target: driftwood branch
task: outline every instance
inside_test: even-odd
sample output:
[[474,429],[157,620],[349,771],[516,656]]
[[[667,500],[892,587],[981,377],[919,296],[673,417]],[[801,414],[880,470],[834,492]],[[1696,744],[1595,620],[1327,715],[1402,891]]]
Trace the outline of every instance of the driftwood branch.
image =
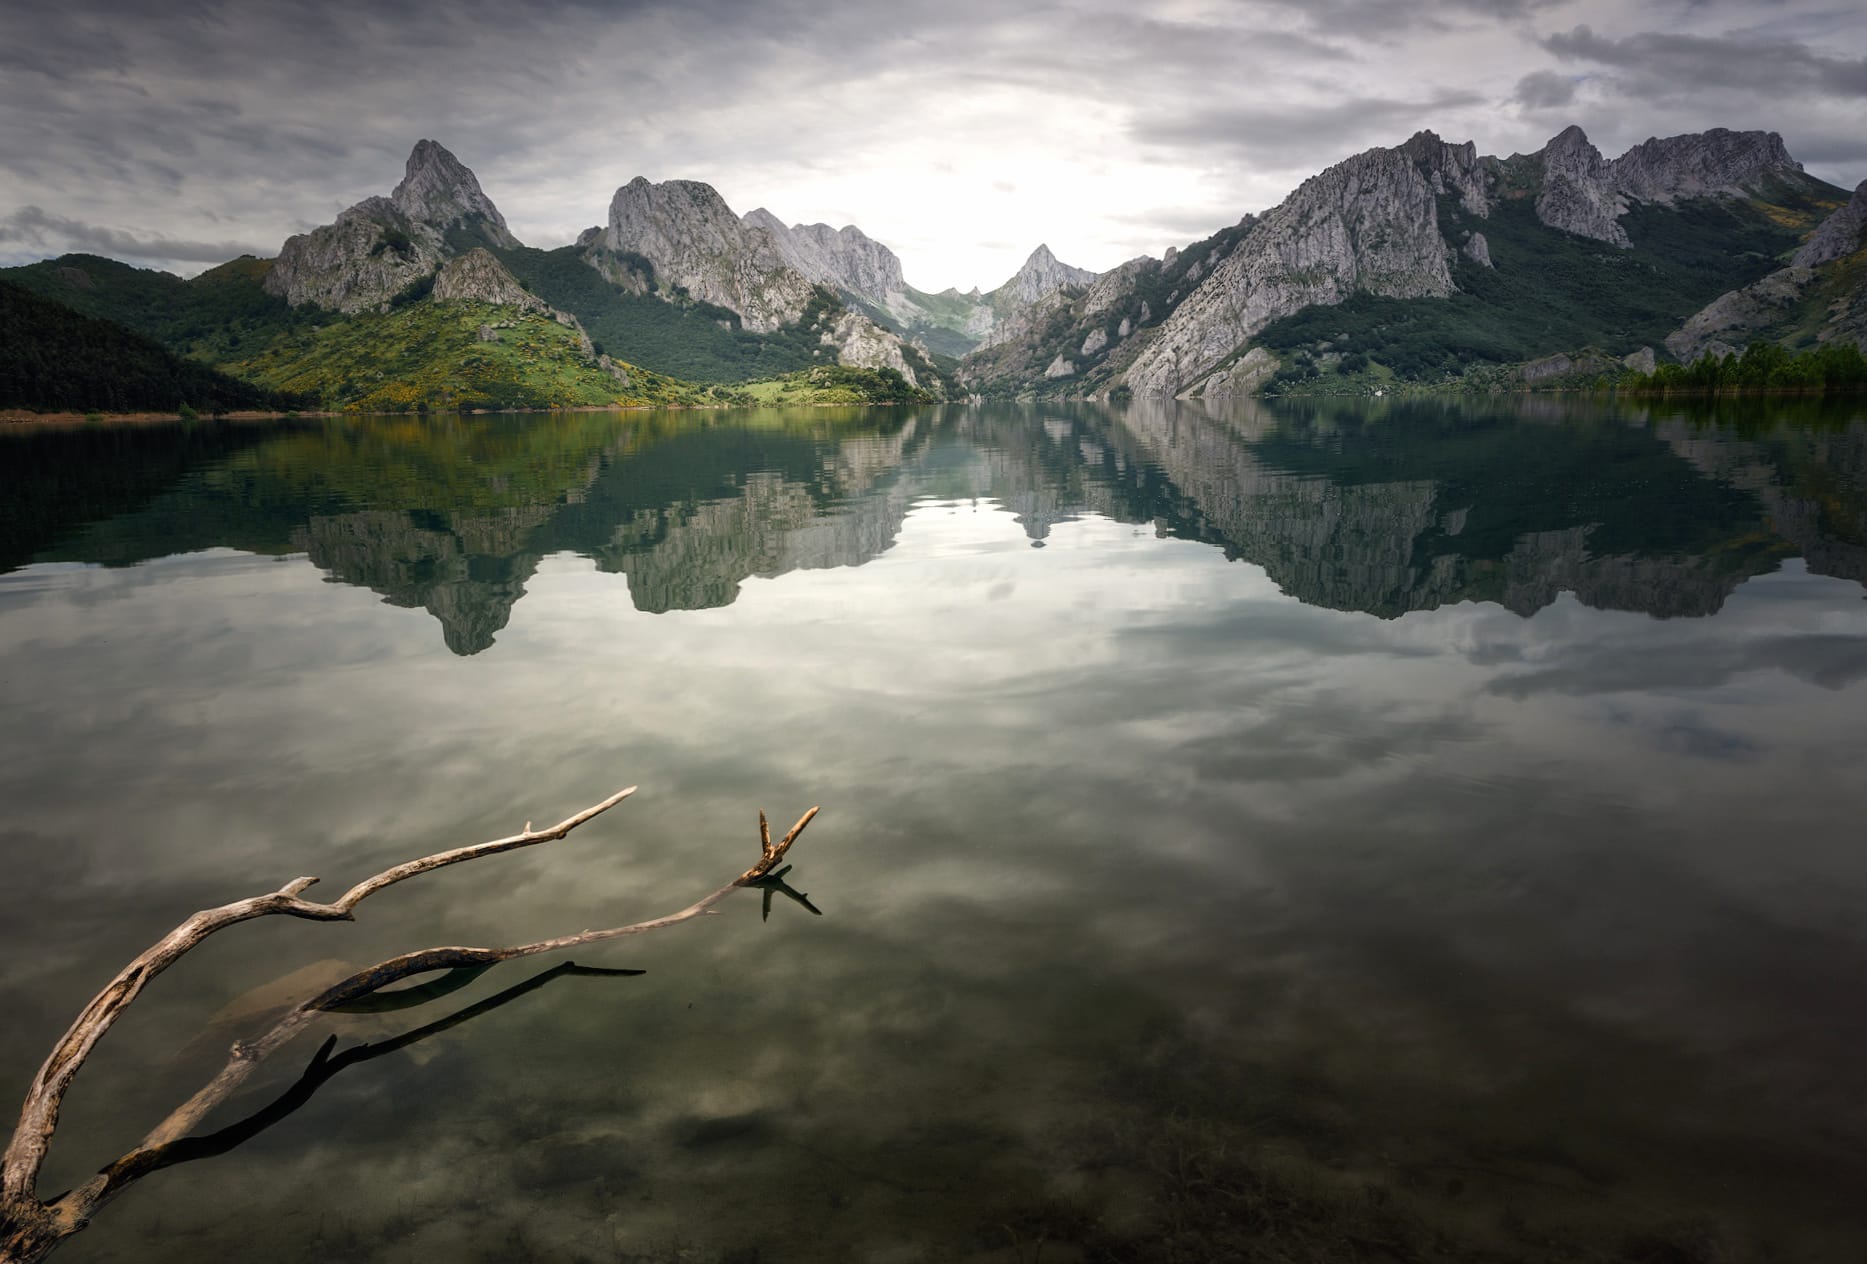
[[31,1084],[0,1173],[0,1264],[39,1259],[86,1224],[92,1214],[136,1177],[163,1165],[159,1160],[189,1134],[206,1114],[240,1087],[265,1057],[286,1044],[321,1014],[351,1006],[403,978],[441,970],[482,970],[502,961],[570,949],[674,926],[710,913],[719,902],[738,888],[782,882],[768,875],[820,809],[812,806],[777,845],[772,843],[764,813],[760,811],[760,860],[742,875],[677,912],[641,922],[504,947],[436,947],[399,955],[362,970],[292,1008],[257,1040],[235,1043],[224,1067],[208,1084],[164,1119],[138,1145],[87,1182],[45,1203],[37,1199],[37,1182],[67,1088],[102,1036],[150,981],[207,936],[232,924],[275,913],[320,920],[352,920],[356,905],[378,890],[434,869],[562,837],[634,793],[630,787],[544,831],[528,828],[519,834],[410,861],[366,879],[327,905],[299,898],[318,879],[303,876],[270,893],[196,913],[124,968],[87,1006],[55,1046]]

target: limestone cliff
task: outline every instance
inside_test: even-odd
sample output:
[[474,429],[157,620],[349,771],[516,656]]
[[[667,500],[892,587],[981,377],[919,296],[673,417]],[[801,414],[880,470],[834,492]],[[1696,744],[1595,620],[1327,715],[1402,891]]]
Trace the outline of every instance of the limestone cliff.
[[1791,157],[1778,133],[1759,131],[1736,132],[1718,127],[1704,132],[1647,140],[1613,161],[1610,174],[1617,189],[1627,197],[1669,205],[1681,199],[1735,195],[1750,191],[1772,178],[1793,178],[1803,173],[1802,165]]
[[1745,196],[1774,182],[1800,188],[1815,186],[1775,132],[1736,132],[1721,128],[1665,138],[1651,138],[1612,161],[1605,160],[1579,127],[1570,126],[1548,143],[1539,155],[1543,182],[1535,203],[1539,219],[1554,227],[1625,248],[1631,244],[1620,219],[1636,201],[1670,206],[1686,199]]
[[671,180],[657,185],[640,176],[615,192],[601,245],[610,252],[639,255],[650,263],[660,284],[683,288],[691,297],[738,312],[746,329],[765,333],[797,320],[811,300],[815,283],[786,259],[773,235],[761,226],[742,221],[710,185],[692,180]]
[[838,362],[846,366],[866,368],[891,368],[900,373],[910,385],[922,385],[914,369],[908,361],[899,338],[856,312],[844,310],[821,336],[822,344],[835,349]]
[[788,263],[812,281],[885,309],[905,298],[907,289],[900,259],[886,246],[872,239],[852,224],[836,230],[824,223],[787,226],[778,217],[762,207],[745,214],[745,224],[767,231]]
[[1791,265],[1804,268],[1813,268],[1847,256],[1867,245],[1867,180],[1856,187],[1848,203],[1825,219],[1793,257]]
[[1134,392],[1179,393],[1219,366],[1269,322],[1314,304],[1333,304],[1356,292],[1392,297],[1449,296],[1453,291],[1449,245],[1439,225],[1437,201],[1441,191],[1457,191],[1462,201],[1481,187],[1482,176],[1473,147],[1448,145],[1424,133],[1397,148],[1368,150],[1314,176],[1247,229],[1229,255],[1215,262],[1125,372],[1124,381]]
[[405,165],[405,176],[389,197],[371,197],[341,212],[334,223],[288,238],[264,281],[265,288],[295,306],[310,304],[351,314],[380,307],[412,284],[433,274],[440,263],[458,253],[462,244],[483,243],[504,248],[517,245],[504,220],[471,171],[439,143],[424,139],[416,144]]
[[547,311],[547,305],[524,288],[494,255],[484,248],[478,247],[443,264],[436,275],[431,297],[435,301],[469,301],[516,306],[529,311]]
[[1615,185],[1612,168],[1579,127],[1571,125],[1546,144],[1541,153],[1543,180],[1535,205],[1538,219],[1552,227],[1624,248],[1632,245],[1618,218],[1627,210],[1627,202]]

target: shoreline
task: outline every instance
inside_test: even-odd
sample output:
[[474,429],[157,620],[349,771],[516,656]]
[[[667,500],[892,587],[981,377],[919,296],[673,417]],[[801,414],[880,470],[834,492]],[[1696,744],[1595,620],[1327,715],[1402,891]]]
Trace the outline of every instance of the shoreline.
[[0,409],[0,428],[49,428],[118,425],[190,424],[194,425],[239,422],[318,420],[371,417],[435,418],[495,415],[552,415],[569,413],[716,412],[788,408],[837,409],[941,406],[955,401],[930,403],[893,401],[882,403],[857,402],[773,403],[723,403],[703,405],[584,405],[555,408],[470,409],[397,412],[360,412],[317,410],[278,411],[240,410],[214,415],[203,414],[190,423],[175,412],[144,411],[117,413],[113,412],[37,411],[17,408]]

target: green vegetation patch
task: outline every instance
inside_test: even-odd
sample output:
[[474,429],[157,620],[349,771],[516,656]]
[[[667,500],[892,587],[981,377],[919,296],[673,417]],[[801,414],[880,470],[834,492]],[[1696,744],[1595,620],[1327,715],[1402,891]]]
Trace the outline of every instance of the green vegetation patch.
[[1441,382],[1461,376],[1474,365],[1510,365],[1582,347],[1601,347],[1618,356],[1644,346],[1661,347],[1667,334],[1720,294],[1753,282],[1780,266],[1779,255],[1797,245],[1802,232],[1769,203],[1707,198],[1675,207],[1638,206],[1622,220],[1636,246],[1624,250],[1542,225],[1528,199],[1502,201],[1486,219],[1467,216],[1450,197],[1440,203],[1441,220],[1455,240],[1468,230],[1483,232],[1495,267],[1487,269],[1461,256],[1453,275],[1460,292],[1448,298],[1395,299],[1356,294],[1340,305],[1312,307],[1266,326],[1254,341],[1278,353],[1285,366],[1265,391],[1283,392],[1324,374],[1321,356],[1366,357],[1405,382]]
[[1623,391],[1665,394],[1700,394],[1788,392],[1814,394],[1853,394],[1867,392],[1867,357],[1852,343],[1834,341],[1798,355],[1775,342],[1753,341],[1741,355],[1704,355],[1690,365],[1661,364],[1649,375],[1630,374],[1620,383]]
[[624,258],[645,277],[651,292],[637,294],[608,280],[587,262],[579,247],[568,246],[548,251],[525,247],[494,251],[526,288],[554,307],[577,316],[600,349],[663,373],[696,382],[733,383],[785,374],[831,359],[834,353],[820,342],[822,334],[843,304],[821,287],[797,322],[766,334],[747,331],[736,312],[688,298],[683,291],[657,283],[646,260]]
[[887,367],[872,369],[833,365],[823,366],[777,378],[747,383],[737,389],[753,402],[762,405],[875,405],[936,402],[940,397],[934,393],[911,385],[898,370]]
[[0,271],[0,278],[89,316],[110,320],[157,342],[181,356],[220,366],[255,354],[284,334],[309,328],[331,315],[311,308],[294,308],[262,287],[271,262],[246,255],[186,280],[165,272],[138,268],[94,255],[68,254],[60,258]]
[[0,407],[79,412],[171,411],[184,416],[240,410],[288,410],[304,403],[289,386],[254,386],[178,356],[152,339],[107,320],[89,316],[18,286],[0,280],[0,392]]
[[331,409],[376,412],[538,409],[586,406],[675,406],[721,402],[698,387],[619,361],[611,373],[587,353],[577,331],[541,314],[471,302],[416,302],[389,311],[337,319],[325,328],[292,333],[252,358],[230,366],[236,373],[272,388],[310,395]]

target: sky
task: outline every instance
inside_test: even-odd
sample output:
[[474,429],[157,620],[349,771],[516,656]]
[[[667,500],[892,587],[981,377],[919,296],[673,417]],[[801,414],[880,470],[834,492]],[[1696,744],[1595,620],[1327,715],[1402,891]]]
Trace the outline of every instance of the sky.
[[0,265],[82,250],[187,274],[243,253],[275,255],[281,241],[396,183],[416,139],[437,138],[472,169],[522,241],[548,249],[605,220],[612,191],[635,176],[706,180],[741,214],[762,205],[789,222],[854,223],[902,256],[908,281],[922,289],[996,287],[1041,241],[1068,263],[1098,270],[1191,241],[1277,203],[1307,176],[1353,153],[1428,129],[1499,155],[1533,150],[1574,122],[1611,158],[1642,139],[1716,127],[1776,130],[1811,173],[1850,189],[1867,174],[1867,9],[1850,0],[1180,0],[1023,4],[976,0],[544,0],[364,2],[17,0],[0,11]]

